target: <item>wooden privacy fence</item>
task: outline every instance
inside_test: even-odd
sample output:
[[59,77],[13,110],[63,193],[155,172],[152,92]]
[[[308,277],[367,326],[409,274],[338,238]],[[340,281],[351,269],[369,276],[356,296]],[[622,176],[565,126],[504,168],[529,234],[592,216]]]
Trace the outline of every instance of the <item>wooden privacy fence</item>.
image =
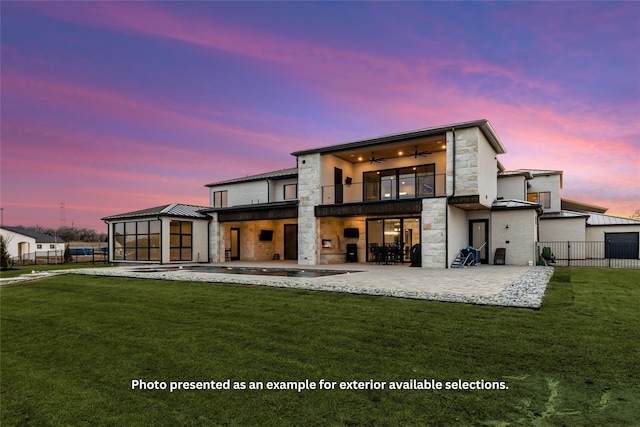
[[539,259],[545,247],[549,247],[555,259],[555,265],[560,266],[576,266],[591,267],[614,268],[640,268],[640,249],[638,243],[616,243],[600,241],[554,241],[550,242],[536,242],[536,255]]

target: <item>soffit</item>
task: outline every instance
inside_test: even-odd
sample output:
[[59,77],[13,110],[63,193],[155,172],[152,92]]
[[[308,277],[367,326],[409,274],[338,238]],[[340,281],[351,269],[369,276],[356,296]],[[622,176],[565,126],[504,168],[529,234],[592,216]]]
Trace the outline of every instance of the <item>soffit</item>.
[[394,143],[389,143],[382,145],[374,145],[349,149],[338,152],[326,153],[334,156],[351,163],[371,163],[372,158],[384,162],[384,160],[406,157],[421,157],[419,153],[427,154],[446,151],[446,135],[442,134],[434,136],[425,137]]

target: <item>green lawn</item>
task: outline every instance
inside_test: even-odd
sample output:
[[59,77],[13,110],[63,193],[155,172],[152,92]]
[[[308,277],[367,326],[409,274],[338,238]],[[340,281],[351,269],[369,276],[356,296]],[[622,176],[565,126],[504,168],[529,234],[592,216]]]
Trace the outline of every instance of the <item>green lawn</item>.
[[[1,288],[1,425],[115,425],[205,425],[272,426],[351,425],[640,426],[640,271],[557,268],[540,311],[270,288],[67,275]],[[442,381],[503,381],[508,390],[389,390],[389,383],[414,379]],[[229,380],[228,384],[245,384],[244,390],[131,390],[132,379],[158,382]],[[266,390],[268,381],[302,381],[306,379],[317,385],[321,379],[337,382],[334,390]],[[353,380],[386,382],[384,390],[339,390],[339,383]],[[248,390],[250,382],[266,386],[261,390]]]
[[84,268],[93,268],[110,267],[114,265],[112,264],[98,262],[94,263],[80,263],[58,264],[19,265],[17,265],[7,270],[0,270],[0,278],[11,278],[19,276],[23,274],[28,274],[34,271],[39,272],[63,270],[68,270]]

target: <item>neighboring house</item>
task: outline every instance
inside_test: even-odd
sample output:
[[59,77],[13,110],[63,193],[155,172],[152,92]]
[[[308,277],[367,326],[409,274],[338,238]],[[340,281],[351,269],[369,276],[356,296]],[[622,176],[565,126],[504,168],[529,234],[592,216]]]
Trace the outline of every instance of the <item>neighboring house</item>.
[[[556,215],[565,216],[571,227],[560,226],[568,237],[585,240],[588,215],[563,213],[560,195],[562,172],[541,170],[506,171],[496,158],[507,151],[487,119],[402,133],[295,152],[298,167],[208,184],[211,206],[201,207],[175,204],[103,218],[109,226],[110,261],[175,262],[222,262],[230,260],[260,261],[280,259],[295,260],[302,265],[328,264],[349,261],[372,261],[378,248],[388,248],[396,254],[395,260],[409,262],[412,247],[419,243],[421,267],[448,267],[461,249],[470,246],[479,248],[482,263],[492,263],[496,248],[505,248],[507,264],[524,265],[537,259],[536,243],[556,226]],[[640,221],[630,225],[636,234],[640,229]]]
[[59,253],[65,249],[65,241],[56,236],[52,236],[27,229],[23,227],[19,227],[1,226],[0,231],[6,242],[8,251],[11,257],[15,259],[35,259],[36,254],[45,256],[48,251],[52,252],[56,251]]

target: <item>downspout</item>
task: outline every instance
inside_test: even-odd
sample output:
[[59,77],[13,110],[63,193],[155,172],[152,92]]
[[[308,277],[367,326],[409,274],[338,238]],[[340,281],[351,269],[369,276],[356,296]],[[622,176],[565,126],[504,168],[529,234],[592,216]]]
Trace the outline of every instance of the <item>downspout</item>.
[[268,178],[265,178],[265,180],[267,184],[267,203],[270,203],[270,183]]
[[164,246],[163,248],[164,243],[163,238],[163,222],[160,216],[157,216],[157,220],[161,221],[160,222],[160,260],[159,260],[161,265],[164,264],[163,260],[164,250]]
[[212,262],[210,248],[211,243],[210,234],[210,223],[211,225],[213,219],[211,216],[207,215],[209,218],[207,228],[207,257],[208,263]]

